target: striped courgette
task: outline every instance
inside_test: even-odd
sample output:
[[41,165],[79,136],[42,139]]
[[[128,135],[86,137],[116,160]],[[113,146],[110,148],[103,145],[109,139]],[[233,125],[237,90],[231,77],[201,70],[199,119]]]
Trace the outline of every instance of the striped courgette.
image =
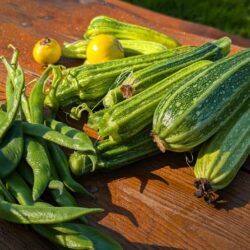
[[[166,50],[167,48],[163,45],[159,43],[149,41],[139,40],[119,40],[124,50],[124,52],[126,57],[144,54],[150,54],[160,52]],[[86,57],[86,52],[89,41],[90,40],[80,40],[70,43],[64,43],[62,50],[62,53],[64,57],[68,58],[72,58],[85,59]]]
[[[144,55],[141,55],[114,60],[102,63],[82,65],[77,67],[69,68],[62,71],[63,77],[62,81],[57,86],[55,93],[52,95],[48,95],[45,101],[45,104],[50,107],[58,106],[65,106],[69,104],[83,102],[93,103],[95,104],[99,102],[103,96],[107,93],[110,88],[115,87],[117,77],[122,73],[133,72],[148,66],[152,64],[187,52],[194,49],[193,47],[185,46],[156,53]],[[55,97],[51,100],[51,96]]]
[[180,45],[175,39],[162,33],[156,31],[152,29],[129,23],[119,21],[115,19],[105,16],[98,16],[93,18],[90,23],[84,35],[85,39],[90,39],[100,34],[109,34],[114,36],[119,39],[140,40],[144,40],[156,42],[162,44],[168,48],[174,48]]
[[209,42],[189,52],[172,58],[168,58],[167,60],[160,62],[154,64],[130,74],[122,83],[121,85],[109,91],[104,98],[103,103],[105,107],[109,107],[122,100],[136,94],[141,92],[159,81],[169,75],[184,67],[189,65],[197,61],[207,59],[212,60],[216,60],[228,54],[230,48],[231,40],[226,37],[219,39],[212,42]]
[[92,114],[90,114],[88,122],[90,126],[98,130],[101,136],[111,136],[113,140],[119,141],[121,140],[125,140],[135,135],[147,126],[151,124],[155,108],[156,108],[162,97],[166,92],[173,91],[186,84],[188,78],[192,78],[197,75],[197,71],[202,70],[213,62],[207,61],[199,61],[173,74],[159,82],[153,86],[138,94],[115,105],[107,109],[102,110]]
[[209,141],[205,142],[200,151],[194,168],[195,178],[196,176],[195,186],[200,190],[195,194],[199,197],[203,196],[208,203],[213,202],[215,197],[212,192],[225,188],[234,179],[237,173],[250,153],[250,99],[247,100],[237,112]]
[[70,160],[70,164],[74,164],[74,161],[76,161],[82,165],[81,174],[85,174],[90,172],[102,170],[111,170],[125,166],[140,160],[147,157],[161,153],[151,139],[150,132],[151,128],[149,127],[133,137],[131,140],[120,143],[114,141],[109,139],[103,140],[97,142],[96,148],[98,159],[97,163],[94,167],[90,159],[81,155],[77,154],[72,154]]
[[174,93],[166,94],[155,111],[153,122],[153,128],[154,140],[162,151],[170,150],[179,152],[191,150],[206,140],[218,131],[229,118],[237,111],[239,104],[248,98],[250,94],[250,48],[209,65],[205,71],[198,73],[182,87]]

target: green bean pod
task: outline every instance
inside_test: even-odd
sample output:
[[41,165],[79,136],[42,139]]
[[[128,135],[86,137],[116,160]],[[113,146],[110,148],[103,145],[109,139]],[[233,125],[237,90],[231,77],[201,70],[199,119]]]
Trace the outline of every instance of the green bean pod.
[[[51,119],[47,121],[48,126],[49,126],[53,129],[57,130],[59,132],[68,136],[69,136],[74,139],[78,139],[86,143],[86,146],[92,146],[93,148],[93,144],[90,139],[84,132],[68,126],[65,124],[61,122]],[[92,170],[93,172],[95,168],[97,163],[97,158],[96,154],[92,155],[87,155],[86,153],[82,152],[74,152],[74,153],[70,155],[70,159],[75,159],[75,158],[77,154],[77,159],[81,158],[81,160],[76,163],[76,161],[72,160],[69,161],[69,165],[71,170],[74,174],[78,176],[82,175],[82,171],[83,165],[81,167],[80,161],[84,161],[87,157],[91,162],[92,166]]]
[[6,186],[7,188],[15,198],[18,202],[19,204],[24,205],[30,205],[30,206],[34,204],[34,202],[32,198],[32,193],[30,189],[26,183],[20,175],[16,172],[14,172],[6,178]]
[[41,76],[36,82],[31,91],[29,98],[29,108],[30,106],[31,119],[33,123],[43,123],[44,119],[43,110],[45,95],[44,91],[45,85],[51,71],[51,67],[48,67]]
[[46,231],[43,225],[33,225],[32,228],[38,233],[52,242],[56,244],[59,244],[69,249],[89,250],[94,250],[93,243],[86,237],[82,235],[78,234],[67,234],[61,233],[57,231],[52,228],[46,227]]
[[66,186],[66,187],[70,189],[71,191],[80,193],[86,195],[91,195],[92,197],[92,194],[87,191],[84,187],[73,179],[70,173],[69,169],[69,165],[66,157],[64,153],[61,148],[57,145],[53,143],[48,143],[49,148],[51,153],[52,153],[54,162],[55,162],[55,166],[60,177],[60,178]]
[[15,201],[13,197],[9,191],[8,190],[3,183],[1,179],[0,180],[0,195],[2,195],[4,199],[8,201],[9,202],[14,203]]
[[11,222],[23,224],[51,224],[64,222],[73,220],[85,215],[92,213],[102,212],[104,210],[97,208],[90,208],[68,207],[49,207],[51,208],[46,207],[24,206],[10,203],[2,200],[0,202],[0,218]]
[[[73,249],[77,248],[84,249],[92,244],[90,240],[83,236],[80,236],[78,232],[76,233],[61,233],[57,231],[59,230],[54,230],[53,227],[60,227],[63,231],[64,223],[62,224],[57,224],[49,226],[50,225],[31,225],[34,230],[40,234],[54,243],[59,245]],[[13,173],[8,177],[6,181],[6,185],[11,192],[17,200],[21,205],[33,205],[36,207],[51,207],[51,205],[43,202],[36,202],[35,204],[32,198],[31,191],[23,179],[17,174]],[[66,225],[64,231],[68,230]]]
[[[57,175],[52,174],[52,175],[54,179],[50,181],[48,186],[49,190],[50,193],[55,201],[59,206],[66,207],[77,207],[78,205],[74,197],[67,190],[64,186],[62,182],[59,181]],[[20,174],[26,181],[28,183],[32,186],[33,184],[33,177],[32,170],[26,165],[25,164],[21,164],[18,169]],[[87,223],[87,219],[83,216],[78,219],[82,221],[82,222]],[[53,168],[53,164],[51,164],[52,169]]]
[[29,104],[28,99],[24,92],[23,91],[21,98],[21,106],[23,114],[25,119],[22,120],[26,120],[26,121],[31,123],[32,121],[32,120]]
[[79,151],[81,151],[88,154],[94,154],[95,156],[95,151],[94,147],[85,141],[80,140],[78,139],[74,139],[70,137],[52,129],[41,124],[33,124],[25,122],[22,123],[24,133],[28,135],[40,137],[46,140],[50,141],[67,148]]
[[[13,80],[10,74],[7,75],[6,84],[6,97],[7,111],[10,111],[12,107],[14,99],[13,100],[14,86],[12,80]],[[11,45],[7,46],[10,47],[13,49],[13,53],[11,61],[11,65],[14,71],[15,70],[16,70],[19,53],[18,49],[17,49]]]
[[15,121],[10,129],[8,130],[4,139],[0,145],[0,178],[4,178],[5,177],[9,174],[14,171],[21,159],[23,152],[23,138],[22,125],[21,121]]
[[50,180],[51,176],[50,163],[45,149],[43,145],[39,140],[38,138],[34,138],[26,136],[25,137],[25,145],[24,156],[26,160],[32,169],[33,170],[34,178],[34,182],[32,192],[32,196],[34,201],[36,200],[42,195],[46,188]]
[[60,224],[52,226],[54,230],[66,234],[77,234],[77,233],[86,237],[92,241],[93,242],[93,246],[95,250],[122,250],[122,248],[120,244],[111,238],[107,235],[94,228],[95,227],[80,224],[72,223],[65,223],[61,225]]
[[8,74],[12,81],[13,85],[14,86],[15,86],[13,94],[13,102],[11,107],[7,113],[6,114],[5,118],[0,120],[0,140],[1,140],[9,128],[13,123],[17,114],[21,98],[22,91],[24,86],[24,75],[23,71],[20,66],[21,65],[18,65],[16,70],[14,70],[4,57],[1,57],[2,60],[8,72]]

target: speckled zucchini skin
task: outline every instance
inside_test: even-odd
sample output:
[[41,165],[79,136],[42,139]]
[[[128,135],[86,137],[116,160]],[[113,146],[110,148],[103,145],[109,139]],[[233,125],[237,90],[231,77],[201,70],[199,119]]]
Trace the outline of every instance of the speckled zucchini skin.
[[132,73],[123,81],[121,85],[115,88],[110,90],[104,98],[103,101],[104,106],[107,107],[111,106],[123,100],[139,93],[158,82],[167,76],[175,72],[180,69],[185,67],[195,62],[202,60],[210,60],[214,61],[219,59],[228,54],[230,49],[231,41],[228,37],[223,37],[223,38],[210,42],[198,47],[191,51],[172,58],[168,58],[167,60],[160,62],[154,64]]
[[195,183],[200,192],[200,196],[204,195],[209,200],[209,192],[219,190],[225,188],[235,177],[240,168],[250,154],[250,99],[248,99],[236,113],[211,139],[204,143],[199,153],[194,169],[194,174],[197,179]]
[[164,34],[148,28],[133,24],[119,21],[115,19],[105,16],[98,16],[93,18],[90,23],[84,36],[86,39],[90,39],[95,36],[101,34],[108,34],[113,35],[119,39],[145,40],[150,41],[157,42],[162,44],[168,48],[174,48],[180,45],[175,39]]
[[[129,140],[124,142],[119,143],[108,139],[98,142],[96,148],[98,159],[97,164],[94,171],[103,170],[110,170],[122,167],[138,161],[144,158],[161,153],[155,144],[154,144],[150,135],[151,128],[150,126],[139,133],[135,136]],[[85,162],[84,170],[85,168],[85,174],[93,170],[91,162],[89,160]]]
[[250,48],[216,62],[208,66],[206,70],[196,75],[193,79],[189,80],[187,84],[171,95],[166,95],[159,104],[154,113],[153,128],[154,139],[160,149],[164,152],[168,150],[180,152],[187,151],[192,149],[205,141],[219,130],[230,117],[236,112],[240,104],[250,96]]
[[166,78],[142,92],[111,107],[107,109],[101,110],[95,113],[90,114],[88,122],[90,126],[98,130],[101,136],[109,136],[116,141],[123,141],[135,135],[146,127],[152,123],[154,111],[164,94],[168,92],[173,92],[179,89],[181,86],[186,84],[187,80],[197,75],[197,71],[203,70],[213,62],[206,60],[197,62],[182,69]]
[[55,95],[57,103],[47,100],[47,103],[51,103],[58,106],[66,106],[70,104],[78,102],[97,103],[101,100],[103,96],[107,93],[109,89],[113,87],[117,77],[128,70],[134,72],[148,66],[171,57],[174,57],[186,52],[195,49],[192,47],[186,46],[188,47],[181,47],[151,54],[134,56],[95,64],[88,64],[63,70],[63,80],[58,85]]

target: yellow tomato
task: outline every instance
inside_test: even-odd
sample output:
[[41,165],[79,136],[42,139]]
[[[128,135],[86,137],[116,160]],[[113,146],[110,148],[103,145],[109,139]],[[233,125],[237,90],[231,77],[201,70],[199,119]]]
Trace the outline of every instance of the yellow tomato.
[[107,35],[103,34],[104,35],[99,35],[93,38],[89,43],[87,47],[86,55],[88,63],[98,63],[116,59],[123,58],[124,56],[124,51],[121,44],[120,43],[115,37],[111,35]]
[[60,59],[62,52],[61,48],[58,42],[55,40],[51,38],[45,37],[37,42],[34,46],[33,49],[33,58],[39,63],[43,65],[49,64],[53,64],[57,62]]

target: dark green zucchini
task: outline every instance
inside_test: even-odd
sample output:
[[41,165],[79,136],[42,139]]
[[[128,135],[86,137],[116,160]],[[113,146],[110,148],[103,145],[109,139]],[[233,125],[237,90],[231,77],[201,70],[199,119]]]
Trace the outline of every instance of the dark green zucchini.
[[162,100],[155,111],[153,122],[153,128],[154,140],[163,153],[167,150],[181,152],[191,150],[205,141],[219,130],[224,124],[237,110],[240,103],[250,96],[250,48],[245,50],[209,65],[205,71],[199,72],[182,87],[178,89],[175,93],[167,93]]
[[185,85],[188,79],[197,75],[199,70],[203,70],[213,62],[207,61],[199,61],[183,69],[182,69],[166,78],[142,92],[111,107],[89,115],[89,125],[98,130],[101,136],[111,136],[113,140],[118,141],[125,140],[132,137],[152,123],[154,111],[161,99],[165,93],[179,89],[183,85]]
[[136,135],[128,141],[123,142],[119,143],[108,139],[97,142],[96,148],[98,159],[96,166],[93,169],[93,165],[90,159],[86,158],[84,159],[80,158],[83,156],[75,156],[78,163],[82,162],[82,169],[81,174],[85,174],[90,172],[102,170],[111,170],[125,166],[138,161],[147,157],[154,155],[161,153],[160,152],[155,144],[154,144],[150,135],[151,128],[149,127]]
[[154,64],[130,74],[128,76],[122,83],[122,84],[113,89],[110,90],[104,98],[103,101],[104,106],[107,107],[111,106],[123,100],[139,93],[171,74],[182,68],[183,68],[197,61],[202,60],[211,60],[213,61],[219,59],[224,56],[229,52],[230,48],[231,40],[226,37],[219,39],[212,42],[209,42],[201,46],[196,48],[192,51],[166,60],[161,62],[158,62]]
[[199,198],[203,196],[208,203],[215,202],[218,196],[214,195],[214,191],[222,189],[229,185],[236,175],[250,153],[250,98],[248,101],[242,104],[240,109],[230,119],[211,139],[204,143],[199,153],[194,169],[194,173],[196,178],[195,185],[199,190],[196,194]]

